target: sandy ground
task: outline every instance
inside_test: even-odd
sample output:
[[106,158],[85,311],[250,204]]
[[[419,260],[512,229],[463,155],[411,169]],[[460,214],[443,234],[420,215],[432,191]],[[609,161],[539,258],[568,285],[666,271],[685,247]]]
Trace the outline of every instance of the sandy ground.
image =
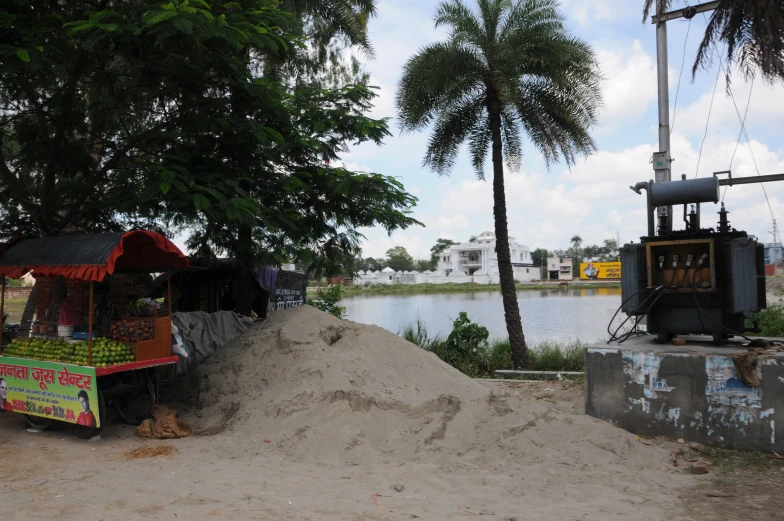
[[[394,466],[334,468],[325,465],[296,463],[281,455],[274,440],[267,444],[262,439],[242,457],[232,450],[248,444],[229,433],[167,441],[146,440],[136,436],[133,428],[111,423],[96,444],[73,438],[67,430],[27,433],[21,415],[1,414],[0,425],[0,520],[46,519],[51,520],[210,520],[214,519],[261,520],[428,520],[455,519],[522,520],[536,519],[581,520],[638,519],[688,521],[737,520],[771,520],[784,518],[784,499],[779,492],[784,484],[784,462],[774,462],[771,472],[714,469],[708,476],[687,476],[673,468],[673,484],[665,490],[619,497],[614,504],[602,504],[585,495],[592,483],[580,487],[564,486],[559,482],[559,468],[536,469],[536,477],[551,494],[564,498],[550,507],[532,507],[532,495],[540,492],[520,487],[523,469],[509,460],[507,472],[441,472],[431,464],[416,462]],[[551,384],[485,384],[493,388],[503,388],[511,395],[529,395],[555,387],[549,399],[535,400],[544,409],[567,415],[582,415],[582,390]],[[144,459],[127,459],[134,449],[167,445],[176,448],[175,454]],[[661,440],[643,440],[658,446],[664,455],[678,445]],[[672,496],[670,501],[660,502],[660,491]],[[609,460],[615,455],[597,448]]]
[[[610,519],[672,519],[667,512],[681,512],[677,488],[695,478],[685,478],[673,470],[673,485],[670,490],[651,491],[654,500],[642,493],[625,494],[622,486],[614,503],[606,504],[591,497],[590,490],[606,488],[606,484],[585,482],[581,487],[559,485],[560,466],[537,466],[535,479],[542,485],[537,489],[520,486],[525,469],[513,461],[502,462],[498,471],[461,470],[459,465],[447,472],[432,463],[413,461],[402,465],[356,466],[341,467],[295,462],[280,453],[275,439],[265,444],[262,432],[253,442],[254,449],[247,451],[248,443],[229,432],[168,441],[153,441],[137,438],[133,428],[112,423],[104,431],[101,442],[91,443],[73,438],[67,430],[27,433],[21,415],[3,414],[0,418],[0,520],[44,518],[54,520],[108,519],[141,520],[186,519],[190,520],[227,519],[327,520],[450,519],[481,517],[504,520],[551,519],[599,520]],[[545,416],[548,411],[566,417],[581,414],[582,398],[580,389],[560,389],[546,393],[552,398],[531,400]],[[145,459],[126,459],[135,448],[165,445],[177,448],[176,454]],[[554,384],[504,385],[508,394],[528,396]],[[545,493],[554,500],[550,507],[535,500],[535,496]],[[606,459],[618,457],[600,446],[595,449]],[[671,500],[661,501],[661,493],[671,494]],[[640,443],[640,450],[650,449]]]

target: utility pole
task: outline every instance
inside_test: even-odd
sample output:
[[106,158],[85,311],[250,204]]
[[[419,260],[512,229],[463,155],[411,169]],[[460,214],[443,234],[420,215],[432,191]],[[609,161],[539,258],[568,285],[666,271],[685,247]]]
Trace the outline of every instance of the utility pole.
[[[721,0],[712,1],[665,13],[666,0],[657,0],[656,7],[656,16],[652,17],[652,23],[656,24],[657,72],[658,104],[658,129],[659,151],[653,154],[652,162],[655,173],[655,183],[671,182],[671,162],[672,164],[670,141],[668,65],[667,21],[680,18],[690,19],[699,13],[715,9],[720,5]],[[657,214],[659,221],[659,233],[672,231],[672,207],[657,207]]]

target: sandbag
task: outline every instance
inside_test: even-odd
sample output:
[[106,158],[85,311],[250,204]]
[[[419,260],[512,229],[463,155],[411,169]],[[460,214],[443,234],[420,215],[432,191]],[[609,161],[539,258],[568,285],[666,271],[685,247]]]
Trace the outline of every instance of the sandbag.
[[153,419],[144,420],[137,428],[138,434],[143,437],[161,439],[171,439],[185,437],[192,435],[192,431],[190,427],[176,417],[177,411],[161,405],[156,405],[153,414]]

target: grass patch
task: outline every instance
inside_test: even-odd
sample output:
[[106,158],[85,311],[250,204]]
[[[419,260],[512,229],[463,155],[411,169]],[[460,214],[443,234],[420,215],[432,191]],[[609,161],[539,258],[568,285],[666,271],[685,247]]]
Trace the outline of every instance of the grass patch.
[[4,304],[4,311],[8,316],[8,323],[18,323],[21,321],[22,315],[28,299],[27,297],[10,297],[5,299]]

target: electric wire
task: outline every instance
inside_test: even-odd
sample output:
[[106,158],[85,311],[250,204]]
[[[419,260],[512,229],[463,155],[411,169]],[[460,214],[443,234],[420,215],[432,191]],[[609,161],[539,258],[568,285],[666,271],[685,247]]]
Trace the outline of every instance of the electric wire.
[[708,131],[711,114],[717,88],[720,72],[724,69],[720,68],[717,72],[716,78],[707,116],[705,127],[705,131],[701,142],[695,174],[695,178],[697,178],[699,170],[704,143],[706,139]]
[[691,19],[689,19],[686,34],[683,45],[682,62],[677,85],[674,103],[673,110],[672,122],[670,128],[670,136],[673,132],[676,119],[676,112],[679,94],[681,83],[682,75],[684,70],[685,62],[686,49],[689,35],[690,31]]
[[[739,109],[735,100],[734,94],[729,83],[728,82],[727,88],[735,108],[736,113],[741,124],[741,133],[745,136],[747,145],[756,171],[758,176],[761,175],[752,149],[749,137],[744,125],[745,117],[741,118]],[[776,220],[775,215],[766,190],[763,183],[760,184],[771,214],[771,219],[775,222]],[[720,53],[716,53],[719,55],[719,72],[724,72],[724,65],[720,58]],[[702,12],[703,18],[707,24],[708,22],[708,18],[704,11],[703,14]],[[778,237],[778,242],[782,243],[780,231]],[[776,242],[776,237],[774,234],[774,242]],[[698,160],[698,169],[699,167],[699,158]],[[715,85],[714,87],[714,95],[715,93]],[[701,154],[702,147],[701,146],[700,152]]]
[[633,333],[644,315],[650,310],[658,298],[644,311],[640,311],[650,298],[658,294],[661,295],[658,292],[668,287],[666,285],[662,285],[651,290],[651,294],[646,297],[637,307],[633,314],[630,314],[612,333],[610,329],[616,317],[626,303],[638,295],[646,291],[650,290],[650,287],[637,292],[622,302],[621,306],[616,311],[607,326],[607,331],[610,336],[607,344],[619,339],[617,334],[630,319],[634,317],[638,319],[626,337],[627,338]]
[[[737,141],[736,146],[731,157],[728,169],[731,172],[735,156],[740,145],[742,139],[745,132],[745,124],[748,113],[749,107],[754,85],[754,78],[752,77],[749,93],[746,106],[743,117],[741,122],[741,126]],[[721,202],[723,202],[729,185],[726,185],[724,191],[722,195]],[[734,103],[734,96],[733,98],[732,98]],[[737,112],[737,105],[736,110]]]
[[733,334],[733,335],[741,337],[750,342],[752,341],[750,338],[743,334],[737,332],[727,327],[722,324],[718,323],[709,317],[704,311],[700,305],[697,293],[696,277],[699,270],[695,270],[692,282],[694,299],[698,310],[698,316],[701,324],[703,328],[703,330],[707,330],[702,319],[703,315],[713,324],[726,331]]

